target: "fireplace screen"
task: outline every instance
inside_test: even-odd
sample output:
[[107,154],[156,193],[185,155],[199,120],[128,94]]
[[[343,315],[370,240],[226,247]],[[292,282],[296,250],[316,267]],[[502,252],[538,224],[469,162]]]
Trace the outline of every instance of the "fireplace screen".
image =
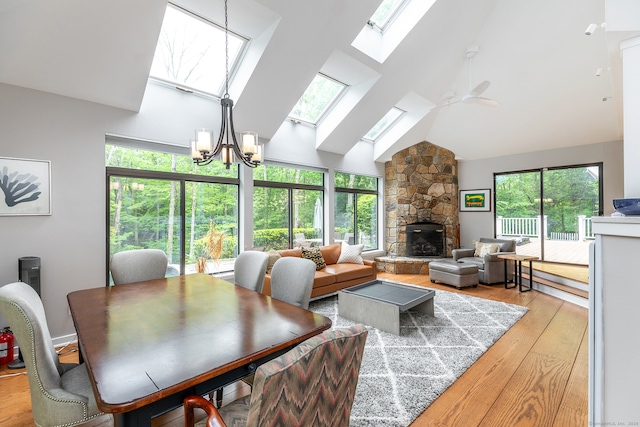
[[445,226],[433,223],[417,223],[406,226],[406,255],[409,257],[443,257],[445,253]]

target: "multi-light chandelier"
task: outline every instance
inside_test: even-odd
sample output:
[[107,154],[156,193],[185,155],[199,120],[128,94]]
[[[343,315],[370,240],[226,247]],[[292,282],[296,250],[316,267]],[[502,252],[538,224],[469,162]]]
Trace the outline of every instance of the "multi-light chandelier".
[[228,93],[229,83],[229,68],[228,17],[227,0],[224,1],[225,30],[225,50],[226,58],[225,67],[226,71],[225,92],[221,100],[221,125],[220,134],[215,145],[213,143],[213,131],[206,129],[195,129],[195,139],[190,142],[192,159],[198,165],[206,165],[215,160],[221,160],[228,170],[233,162],[241,162],[253,169],[263,161],[264,147],[259,141],[257,133],[249,131],[241,132],[241,144],[237,142],[233,121],[233,101]]

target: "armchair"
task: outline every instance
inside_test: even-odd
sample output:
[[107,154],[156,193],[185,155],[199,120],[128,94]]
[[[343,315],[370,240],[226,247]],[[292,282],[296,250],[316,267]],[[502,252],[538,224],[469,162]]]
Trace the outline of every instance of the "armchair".
[[204,408],[208,415],[208,419],[196,425],[209,427],[234,426],[273,426],[304,427],[308,426],[321,427],[348,427],[368,329],[363,325],[357,324],[350,327],[327,331],[305,341],[285,354],[262,365],[257,369],[252,393],[218,409],[200,396],[190,396],[185,399],[184,411],[185,415],[185,427],[194,426],[194,408]]
[[[478,269],[479,281],[486,284],[504,283],[505,271],[504,261],[498,258],[498,255],[509,253],[515,253],[516,249],[516,241],[512,239],[504,239],[480,238],[475,248],[469,249],[462,248],[452,250],[453,260],[477,265]],[[506,272],[510,275],[513,272]]]

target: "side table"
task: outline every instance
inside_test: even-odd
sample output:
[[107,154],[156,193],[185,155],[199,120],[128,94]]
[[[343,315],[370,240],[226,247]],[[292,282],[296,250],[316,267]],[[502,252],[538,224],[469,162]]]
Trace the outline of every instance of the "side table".
[[[539,257],[514,254],[502,254],[497,257],[504,260],[505,274],[505,279],[504,281],[506,290],[518,286],[520,292],[526,292],[532,289],[533,276],[532,269],[532,261],[540,259]],[[522,278],[522,261],[529,261],[530,280],[529,285],[526,289],[523,289]],[[508,286],[508,260],[513,260],[515,269],[514,284],[513,286]]]

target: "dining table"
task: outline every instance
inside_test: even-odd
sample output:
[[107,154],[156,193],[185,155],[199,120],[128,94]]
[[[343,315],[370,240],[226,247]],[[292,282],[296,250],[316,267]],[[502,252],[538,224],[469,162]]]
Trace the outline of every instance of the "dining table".
[[85,289],[68,293],[67,298],[77,334],[81,360],[85,364],[92,383],[97,405],[102,412],[113,414],[115,426],[151,426],[151,419],[181,406],[187,395],[204,395],[251,374],[262,364],[288,351],[303,341],[330,328],[331,319],[204,273],[198,273],[128,284]]

